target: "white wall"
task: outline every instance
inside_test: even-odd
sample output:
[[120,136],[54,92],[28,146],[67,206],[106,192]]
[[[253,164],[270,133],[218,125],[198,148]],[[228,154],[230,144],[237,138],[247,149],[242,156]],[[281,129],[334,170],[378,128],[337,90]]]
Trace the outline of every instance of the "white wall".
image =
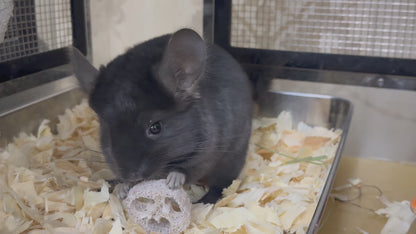
[[106,64],[112,59],[123,52],[128,48],[136,44],[157,36],[172,32],[183,27],[188,27],[194,29],[202,35],[203,5],[203,0],[103,0],[91,0],[90,5],[91,14],[92,56],[94,66]]

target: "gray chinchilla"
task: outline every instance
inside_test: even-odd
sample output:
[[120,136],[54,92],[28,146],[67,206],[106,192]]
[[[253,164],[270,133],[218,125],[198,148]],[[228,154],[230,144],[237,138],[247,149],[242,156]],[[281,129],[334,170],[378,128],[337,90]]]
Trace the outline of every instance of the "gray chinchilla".
[[237,62],[227,52],[215,45],[206,44],[196,32],[190,29],[182,29],[172,34],[155,38],[135,46],[116,58],[98,71],[78,72],[77,77],[84,80],[94,79],[94,85],[85,88],[90,91],[90,105],[98,115],[100,123],[101,144],[106,160],[121,182],[131,185],[143,180],[167,178],[168,187],[176,188],[186,183],[201,183],[207,185],[211,190],[199,201],[213,204],[221,195],[222,189],[228,186],[239,174],[244,164],[250,136],[253,104],[253,94],[250,80]]

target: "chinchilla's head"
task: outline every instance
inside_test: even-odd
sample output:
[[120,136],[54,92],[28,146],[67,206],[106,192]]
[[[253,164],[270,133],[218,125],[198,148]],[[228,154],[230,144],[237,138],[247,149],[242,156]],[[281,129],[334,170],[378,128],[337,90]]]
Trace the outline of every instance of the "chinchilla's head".
[[201,129],[203,118],[198,110],[198,85],[204,75],[207,52],[205,43],[197,33],[189,29],[182,29],[173,34],[160,37],[145,42],[134,47],[115,59],[97,72],[95,82],[90,91],[90,105],[98,115],[100,123],[101,144],[103,152],[110,167],[121,180],[128,182],[135,182],[145,179],[155,179],[164,177],[173,169],[180,169],[184,162],[191,160],[200,139],[206,131]]

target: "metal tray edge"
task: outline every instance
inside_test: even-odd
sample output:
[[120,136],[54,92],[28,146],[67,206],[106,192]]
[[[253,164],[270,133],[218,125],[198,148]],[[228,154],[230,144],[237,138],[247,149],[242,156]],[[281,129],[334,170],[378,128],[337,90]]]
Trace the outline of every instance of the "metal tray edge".
[[342,156],[342,152],[348,135],[349,128],[351,121],[354,109],[353,104],[349,101],[345,99],[334,97],[334,98],[345,101],[349,104],[349,109],[347,117],[345,123],[343,124],[341,138],[332,164],[326,181],[321,193],[318,203],[313,216],[311,220],[310,225],[307,231],[307,234],[317,233],[319,230],[319,228],[326,204],[333,185],[338,167]]
[[0,99],[0,118],[8,114],[34,104],[58,95],[72,90],[80,87],[76,77],[70,76],[54,81],[32,88],[4,97]]

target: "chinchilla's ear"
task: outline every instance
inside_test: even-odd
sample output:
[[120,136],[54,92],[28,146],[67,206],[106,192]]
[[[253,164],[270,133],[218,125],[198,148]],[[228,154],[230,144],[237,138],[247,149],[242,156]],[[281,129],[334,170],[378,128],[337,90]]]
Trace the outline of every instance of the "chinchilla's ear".
[[202,38],[194,31],[190,29],[181,29],[172,35],[165,50],[162,61],[158,69],[157,79],[165,88],[169,92],[178,100],[185,100],[191,97],[195,98],[199,96],[198,87],[198,82],[203,75],[206,61],[207,53],[206,45]]
[[95,82],[96,79],[99,73],[99,72],[87,59],[78,49],[72,46],[68,48],[68,55],[70,59],[71,65],[72,63],[74,73],[84,91],[90,94],[94,86]]

